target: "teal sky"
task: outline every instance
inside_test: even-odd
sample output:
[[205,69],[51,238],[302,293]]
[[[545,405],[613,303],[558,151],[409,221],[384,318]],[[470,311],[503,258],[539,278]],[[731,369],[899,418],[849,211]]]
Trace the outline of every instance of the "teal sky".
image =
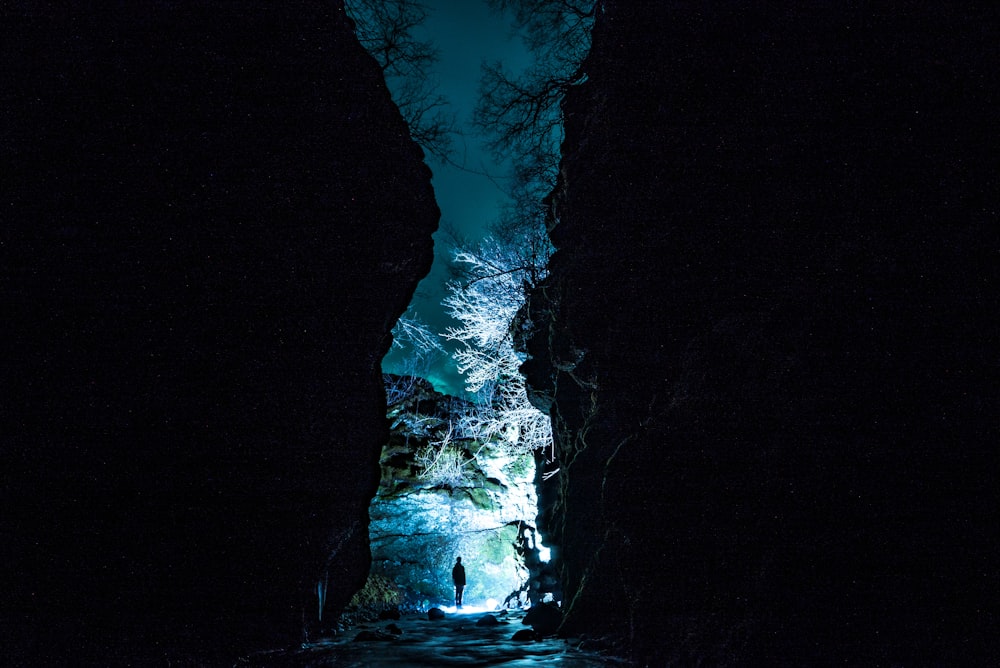
[[[428,157],[428,163],[433,172],[433,185],[441,213],[442,227],[452,227],[470,239],[481,237],[487,226],[497,218],[499,205],[505,200],[504,194],[490,178],[477,172],[489,173],[501,184],[508,168],[495,163],[470,124],[479,88],[481,62],[501,60],[509,70],[520,71],[528,64],[528,55],[520,40],[512,35],[508,18],[491,12],[483,0],[426,0],[425,5],[432,11],[426,26],[426,35],[440,49],[440,57],[434,69],[440,92],[449,99],[463,135],[455,138],[454,162],[470,171]],[[454,323],[447,315],[440,303],[445,293],[449,252],[444,231],[435,234],[435,259],[432,271],[420,284],[411,306],[437,334]],[[429,379],[439,391],[455,394],[462,393],[463,381],[450,359],[444,359],[431,370]],[[386,358],[382,367],[389,372],[399,371],[400,354],[394,350]]]

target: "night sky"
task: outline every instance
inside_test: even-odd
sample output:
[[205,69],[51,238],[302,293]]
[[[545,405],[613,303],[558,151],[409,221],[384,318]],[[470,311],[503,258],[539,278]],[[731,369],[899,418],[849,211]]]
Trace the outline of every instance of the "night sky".
[[[434,174],[433,185],[441,213],[442,228],[435,236],[435,261],[432,271],[421,283],[410,307],[438,334],[453,323],[440,304],[448,277],[449,250],[444,229],[452,227],[471,240],[482,236],[486,227],[497,217],[498,207],[505,197],[495,183],[480,173],[488,173],[501,185],[507,172],[507,166],[496,164],[489,153],[482,148],[483,140],[470,125],[479,85],[480,66],[483,61],[502,60],[509,69],[519,71],[528,63],[528,55],[520,40],[512,35],[508,19],[491,12],[483,0],[428,0],[426,4],[432,12],[426,26],[428,36],[440,50],[440,58],[435,67],[441,93],[451,102],[463,135],[455,138],[453,164],[443,164],[435,158],[426,159]],[[429,379],[439,391],[456,394],[462,392],[463,382],[449,357],[436,364]],[[387,372],[396,371],[400,354],[393,350],[382,365]]]

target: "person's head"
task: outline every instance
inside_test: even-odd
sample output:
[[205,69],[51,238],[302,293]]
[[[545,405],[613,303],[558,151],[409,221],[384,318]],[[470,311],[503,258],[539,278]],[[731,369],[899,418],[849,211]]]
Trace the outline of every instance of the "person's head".
[[460,564],[462,560],[461,557],[457,557],[456,559],[456,563]]

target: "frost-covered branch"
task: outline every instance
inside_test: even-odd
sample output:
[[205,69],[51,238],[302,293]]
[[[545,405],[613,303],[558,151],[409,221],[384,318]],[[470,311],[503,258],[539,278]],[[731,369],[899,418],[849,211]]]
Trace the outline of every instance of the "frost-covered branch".
[[418,391],[434,362],[446,353],[439,336],[435,334],[421,321],[416,313],[409,312],[398,320],[392,331],[393,338],[392,347],[404,351],[402,361],[396,368],[397,373],[383,375],[387,404],[390,408],[399,404]]
[[549,251],[546,245],[525,255],[525,248],[533,246],[524,236],[507,229],[508,239],[504,243],[489,237],[476,248],[457,250],[453,258],[463,270],[465,280],[451,282],[444,303],[460,325],[448,329],[442,336],[465,345],[453,354],[460,372],[464,374],[467,389],[478,395],[473,407],[459,419],[459,428],[462,434],[482,442],[491,442],[512,454],[521,454],[535,449],[552,447],[550,419],[529,403],[525,381],[519,370],[525,356],[515,349],[513,330],[518,314],[525,302],[527,291],[544,277]]
[[495,381],[484,386],[471,410],[462,415],[459,421],[459,428],[463,434],[483,442],[490,442],[511,455],[518,455],[537,450],[550,450],[553,444],[550,418],[532,405],[528,399],[523,377],[518,374],[501,383]]
[[415,461],[422,470],[419,477],[437,485],[452,487],[459,487],[466,483],[467,467],[474,460],[466,457],[463,449],[453,442],[454,426],[449,423],[448,429],[439,439],[433,440],[415,454]]
[[420,320],[418,315],[411,311],[399,318],[392,331],[393,339],[393,347],[404,348],[408,347],[413,350],[415,354],[421,357],[428,357],[445,352],[438,336],[432,332],[428,326]]

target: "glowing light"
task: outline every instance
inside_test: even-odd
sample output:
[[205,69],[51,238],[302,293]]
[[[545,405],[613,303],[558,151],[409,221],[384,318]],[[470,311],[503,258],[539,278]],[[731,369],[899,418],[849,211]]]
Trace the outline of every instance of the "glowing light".
[[550,548],[544,546],[540,546],[538,550],[539,554],[539,558],[541,562],[547,563],[551,558],[551,552]]
[[498,604],[495,599],[489,599],[482,605],[464,605],[460,609],[453,605],[449,606],[440,606],[440,609],[448,614],[463,615],[480,614],[488,612],[492,612],[496,610]]

